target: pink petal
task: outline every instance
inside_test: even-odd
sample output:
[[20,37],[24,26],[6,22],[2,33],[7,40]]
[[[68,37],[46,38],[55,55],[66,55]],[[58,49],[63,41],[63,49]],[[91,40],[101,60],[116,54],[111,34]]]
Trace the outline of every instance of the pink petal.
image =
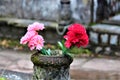
[[28,26],[27,30],[30,31],[37,31],[45,29],[44,28],[44,24],[38,22],[34,22],[34,23]]
[[36,47],[37,50],[41,50],[44,45],[44,40],[42,36],[40,35],[35,35],[29,42],[29,48],[32,49],[34,49],[31,47]]
[[25,44],[30,41],[30,40],[33,36],[38,35],[38,33],[34,31],[28,31],[20,40],[20,44]]

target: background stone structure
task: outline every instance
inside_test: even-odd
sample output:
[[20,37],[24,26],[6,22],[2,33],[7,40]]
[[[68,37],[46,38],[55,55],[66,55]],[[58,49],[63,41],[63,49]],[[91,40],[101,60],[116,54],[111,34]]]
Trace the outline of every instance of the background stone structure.
[[[60,7],[61,5],[60,0],[0,0],[0,37],[2,38],[6,38],[19,39],[25,34],[27,25],[32,23],[31,22],[31,21],[29,23],[29,20],[33,20],[32,22],[37,21],[44,23],[45,23],[45,27],[47,27],[45,31],[43,31],[42,35],[43,35],[46,41],[46,42],[51,43],[55,43],[59,40],[61,40],[61,36],[58,34],[57,33],[56,28],[56,24],[60,23],[59,22],[60,14]],[[70,6],[71,16],[73,21],[76,22],[87,24],[90,22],[90,5],[91,0],[70,0]],[[55,21],[55,25],[54,23]],[[54,39],[53,37],[54,35]],[[18,20],[19,19],[21,20]]]
[[[3,17],[12,17],[17,18],[32,19],[43,20],[56,21],[56,23],[59,19],[59,16],[60,0],[0,0],[0,16]],[[120,0],[70,0],[71,4],[70,6],[71,10],[72,16],[73,21],[78,22],[85,24],[89,24],[91,21],[94,22],[98,21],[102,19],[106,19],[110,16],[115,14],[116,13],[120,11]]]
[[[28,19],[46,20],[49,21],[47,20],[54,21],[58,21],[59,17],[59,10],[60,4],[60,0],[0,0],[0,16],[5,17],[23,18]],[[89,23],[90,21],[90,5],[91,0],[70,0],[71,2],[71,8],[72,18],[76,21],[82,23]]]
[[120,0],[92,0],[92,18],[93,18],[91,22],[99,22],[104,19],[107,19],[112,16],[115,15],[115,14],[120,12]]
[[[22,35],[23,36],[26,31],[26,29],[27,25],[31,23],[31,21],[29,22],[31,19],[33,24],[34,21],[38,21],[44,23],[47,28],[43,33],[42,35],[45,37],[45,40],[50,43],[56,43],[56,41],[61,40],[61,35],[57,34],[58,32],[56,28],[56,26],[61,28],[61,26],[59,25],[58,25],[60,21],[59,22],[60,16],[60,9],[61,5],[60,1],[62,0],[0,0],[0,37],[10,38],[15,39],[20,39]],[[78,22],[87,25],[87,27],[90,22],[96,22],[104,19],[108,19],[108,17],[117,13],[120,11],[120,0],[70,0],[70,10],[73,23],[74,22]],[[106,34],[107,35],[102,35],[102,38],[106,38],[102,40],[106,42],[108,40],[104,40],[108,38],[105,36],[110,34],[106,33]],[[90,39],[96,42],[101,40],[95,40],[97,39],[101,39],[96,36],[96,39],[92,38]],[[69,7],[66,5],[64,5],[64,8]],[[8,19],[1,19],[1,17],[4,18],[10,18]],[[68,11],[67,10],[68,9],[63,9],[66,11],[62,11],[64,12]],[[105,28],[100,27],[103,29],[103,32]],[[12,18],[18,18],[16,19],[10,19]],[[102,3],[107,2],[104,4]],[[115,40],[117,41],[116,37]],[[110,40],[113,41],[114,43],[114,40]],[[93,36],[92,32],[90,35],[92,34]],[[100,42],[96,43],[99,44],[99,43]],[[112,43],[111,41],[110,45]],[[117,45],[117,44],[118,43],[114,44]],[[21,20],[16,20],[19,19]],[[53,38],[54,35],[54,40]],[[120,44],[120,41],[118,41],[119,42]],[[118,36],[117,34],[116,36]]]

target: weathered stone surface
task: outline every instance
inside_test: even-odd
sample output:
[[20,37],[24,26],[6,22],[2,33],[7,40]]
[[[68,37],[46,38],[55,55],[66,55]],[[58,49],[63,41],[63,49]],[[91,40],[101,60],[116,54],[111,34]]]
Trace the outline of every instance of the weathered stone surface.
[[[1,27],[0,25],[0,30],[1,34],[0,32],[0,37],[5,38],[20,39],[23,35],[24,37],[25,32],[26,34],[27,27],[28,25],[33,23],[37,21],[38,22],[46,24],[45,25],[45,30],[39,34],[43,35],[44,39],[45,39],[46,43],[55,43],[59,40],[61,40],[62,35],[61,37],[57,32],[56,29],[58,26],[58,24],[56,22],[42,21],[23,19],[8,18],[0,18],[0,23]],[[54,35],[54,39],[53,37]]]
[[[114,57],[116,58],[108,58],[110,59],[106,58],[74,58],[73,62],[70,67],[70,74],[72,79],[70,80],[119,80],[120,78],[120,60],[119,56],[118,58]],[[20,61],[22,60],[29,63],[30,61],[31,51],[30,53],[21,51],[5,50],[1,50],[0,48],[0,63],[3,63],[0,65],[0,69],[6,69],[4,70],[8,69],[12,71],[23,72],[21,75],[23,75],[22,78],[28,78],[28,79],[29,80],[29,79],[27,75],[25,76],[26,75],[23,73],[31,73],[33,72],[33,67],[30,71],[29,66],[28,69],[22,68],[24,69],[19,68],[18,65],[19,64],[15,64],[20,60]],[[11,73],[10,71],[10,73],[6,71],[3,75],[13,74],[13,72]],[[12,75],[13,78],[15,78],[11,80],[16,80],[15,75],[14,76]],[[12,64],[8,65],[8,63],[9,63],[13,63]],[[25,68],[28,65],[24,65]],[[6,60],[7,58],[7,62],[9,62],[7,63],[6,64]],[[21,78],[21,77],[19,74],[18,76]],[[12,67],[12,65],[13,65],[15,66]],[[1,74],[1,70],[0,72]],[[26,79],[24,79],[26,80],[28,80]],[[28,61],[25,61],[26,60]],[[11,69],[10,67],[11,66]],[[32,78],[32,75],[31,76]]]
[[91,40],[96,44],[98,44],[98,34],[95,32],[91,32],[89,33],[90,35],[90,40]]
[[[115,60],[103,59],[94,59],[90,60],[90,61],[85,63],[82,67],[83,68],[87,70],[88,69],[102,71],[120,71],[120,67],[115,64],[119,64],[120,62],[119,60]],[[93,66],[94,63],[96,63],[96,66]],[[103,68],[103,65],[107,65],[105,66]],[[116,63],[113,62],[116,61]],[[103,63],[103,61],[104,61],[104,62]],[[114,68],[113,69],[113,67],[114,67]]]
[[[119,26],[115,26],[116,25],[98,24],[91,27],[92,31],[90,31],[90,40],[96,44],[101,44],[101,45],[103,44],[104,45],[104,44],[111,44],[111,45],[116,45],[119,44],[117,42],[118,41],[118,36],[120,35],[120,27]],[[101,43],[99,43],[98,35],[100,35],[101,34],[101,38],[100,39],[101,39]],[[108,36],[110,36],[110,40]],[[110,41],[109,43],[108,41]],[[101,44],[101,43],[103,43]]]
[[[14,71],[6,70],[0,70],[0,74],[2,78],[3,77],[7,79],[8,80],[31,80],[32,76],[32,74],[24,73]],[[5,73],[2,73],[3,72]]]
[[91,7],[92,3],[90,2],[93,0],[71,0],[71,4],[72,16],[75,22],[80,22],[81,23],[88,24],[90,22],[91,16]]
[[32,62],[31,62],[27,60],[20,60],[17,62],[18,68],[23,69],[27,69],[25,70],[29,69],[27,70],[32,70],[33,66]]
[[116,35],[112,35],[110,39],[110,44],[115,45],[117,45],[118,36]]
[[108,41],[108,35],[107,34],[102,34],[101,36],[102,40],[103,41],[101,42],[106,44]]
[[103,20],[102,22],[103,24],[116,25],[120,26],[120,21],[116,20]]
[[[93,15],[93,22],[99,22],[105,19],[109,19],[109,17],[113,16],[118,13],[120,12],[120,1],[118,0],[92,0],[93,2],[92,8],[94,9],[92,9],[93,13],[92,11]],[[113,4],[114,4],[114,5],[113,6]],[[104,7],[104,8],[103,9],[103,7]]]
[[120,26],[120,15],[118,14],[110,18],[108,19],[110,20],[103,20],[102,23],[107,24],[111,25],[109,24],[113,25],[117,25]]
[[0,18],[0,24],[5,24],[10,25],[16,27],[21,27],[22,28],[23,27],[24,28],[28,26],[29,24],[33,24],[31,23],[38,21],[36,22],[44,23],[46,27],[50,27],[54,28],[59,25],[58,24],[58,23],[50,21],[45,21],[41,20],[43,21],[39,20],[35,20],[25,19],[11,18]]
[[105,24],[95,24],[97,25],[93,25],[91,28],[95,31],[108,33],[116,33],[120,34],[120,26],[113,25]]
[[[15,1],[13,0],[8,0],[4,1],[1,1],[1,3],[0,10],[1,10],[0,14],[3,16],[7,16],[14,17],[23,18],[36,19],[34,18],[38,19],[51,20],[56,20],[56,19],[58,16],[58,8],[59,0],[50,0],[52,1],[47,0],[41,1],[43,0],[34,0],[36,1],[30,0],[31,1],[27,0],[19,0],[21,1],[17,0]],[[50,5],[49,7],[47,6]],[[54,13],[55,15],[52,14]]]
[[[91,25],[89,33],[90,35],[89,34],[91,44],[95,46],[92,46],[95,48],[92,50],[96,52],[94,53],[101,53],[104,54],[102,53],[109,54],[113,54],[117,51],[119,51],[120,47],[120,39],[119,41],[120,37],[119,39],[120,35],[120,26],[116,25],[104,24],[97,24],[92,26]],[[98,50],[97,47],[99,47],[103,50]],[[106,47],[109,47],[110,50],[106,50]]]
[[[0,16],[9,17],[19,18],[30,19],[45,20],[53,21],[57,21],[59,20],[59,16],[60,0],[3,0],[5,1],[0,1]],[[71,2],[71,7],[70,7],[72,12],[72,16],[75,21],[82,23],[89,23],[90,21],[90,1],[92,0],[70,0]]]
[[119,14],[115,16],[110,18],[109,20],[118,21],[120,21],[120,15]]
[[68,80],[72,79],[70,77],[69,71],[70,67],[69,69],[71,62],[72,64],[73,59],[72,57],[67,55],[67,56],[65,55],[61,55],[58,50],[56,53],[56,51],[52,51],[53,55],[50,56],[46,55],[41,55],[41,54],[40,52],[34,53],[31,57],[31,61],[32,61],[34,65],[34,69],[33,78],[32,80]]
[[[110,59],[106,59],[100,58],[99,59],[95,58],[91,59],[92,58],[85,60],[87,59],[81,58],[80,62],[79,59],[75,59],[73,63],[71,64],[71,68],[70,72],[72,76],[73,74],[72,78],[76,80],[113,80],[111,79],[115,80],[119,80],[120,79],[119,75],[120,77],[119,69],[118,71],[119,67],[118,69],[119,66],[116,65],[116,63],[119,64],[119,60]],[[115,63],[113,62],[116,61]],[[114,66],[115,68],[113,68]],[[114,69],[116,68],[116,70]]]

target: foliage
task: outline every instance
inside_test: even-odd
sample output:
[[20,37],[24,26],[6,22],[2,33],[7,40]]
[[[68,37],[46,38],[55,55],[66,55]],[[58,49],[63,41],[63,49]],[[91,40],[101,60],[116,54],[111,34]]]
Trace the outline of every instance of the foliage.
[[88,49],[84,48],[80,47],[82,48],[72,47],[74,48],[71,48],[69,52],[75,54],[76,55],[80,55],[84,54],[91,55],[93,53]]
[[28,46],[24,45],[19,44],[19,40],[8,39],[6,38],[2,39],[1,37],[0,42],[0,46],[3,48],[8,48],[12,49],[19,50],[27,49],[27,47]]
[[8,80],[6,78],[2,77],[0,77],[0,80]]
[[[31,50],[36,49],[40,51],[45,55],[50,55],[51,51],[50,49],[54,50],[59,48],[60,49],[63,51],[63,54],[73,53],[74,54],[90,54],[90,51],[87,49],[80,47],[82,46],[86,46],[88,43],[88,37],[87,37],[85,28],[80,24],[73,24],[68,27],[68,30],[66,34],[63,38],[64,38],[62,42],[58,42],[59,47],[55,45],[47,44],[42,44],[45,42],[42,36],[38,34],[39,29],[40,30],[43,30],[44,28],[44,24],[42,24],[35,22],[37,23],[34,23],[28,26],[27,33],[22,37],[20,43],[22,44],[19,44],[19,40],[4,39],[0,39],[0,46],[7,48],[12,48],[16,50],[16,49],[19,50],[28,49],[29,46]],[[24,44],[28,44],[28,48],[27,45],[22,45]]]
[[[5,39],[0,39],[0,46],[6,48],[17,50],[23,50],[27,51],[25,50],[29,51],[28,47],[26,46],[28,45],[23,45],[19,44],[19,40]],[[79,55],[86,54],[91,55],[92,53],[89,49],[85,48],[80,47],[82,48],[73,47],[68,51],[74,55]],[[52,50],[61,49],[59,45],[57,44],[46,44],[45,43],[44,48],[48,50],[51,49]],[[64,43],[64,40],[62,40],[62,43]]]

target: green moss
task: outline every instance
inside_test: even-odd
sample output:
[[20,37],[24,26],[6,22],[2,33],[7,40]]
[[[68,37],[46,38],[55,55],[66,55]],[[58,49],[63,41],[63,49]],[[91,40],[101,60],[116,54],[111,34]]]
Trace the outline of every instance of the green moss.
[[31,58],[32,62],[33,62],[37,64],[39,64],[39,57],[38,59],[39,56],[34,54],[34,56],[33,54]]

